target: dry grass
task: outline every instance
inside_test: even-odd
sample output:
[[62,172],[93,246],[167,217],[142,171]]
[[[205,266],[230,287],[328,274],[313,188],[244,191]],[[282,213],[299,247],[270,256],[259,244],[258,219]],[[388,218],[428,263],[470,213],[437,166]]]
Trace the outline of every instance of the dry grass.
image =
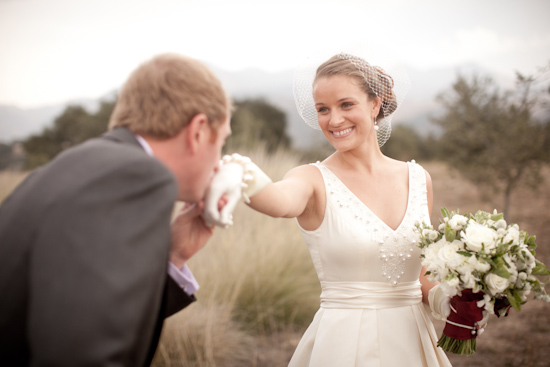
[[[293,219],[274,219],[256,212],[242,204],[238,206],[234,214],[236,224],[228,229],[217,229],[209,244],[190,261],[190,267],[202,287],[197,293],[197,302],[167,321],[160,347],[153,366],[198,366],[202,367],[225,366],[283,366],[287,364],[302,332],[309,323],[318,307],[320,288],[309,254]],[[254,159],[274,179],[280,179],[288,169],[299,164],[296,158],[282,151],[270,156],[258,151],[250,154]]]
[[[226,230],[218,229],[207,247],[192,259],[190,266],[201,285],[197,302],[166,321],[162,339],[154,363],[154,367],[273,366],[286,366],[295,347],[318,306],[320,289],[309,255],[294,220],[274,219],[257,213],[240,204],[235,213],[235,226]],[[506,319],[491,318],[487,330],[478,340],[478,353],[469,357],[449,355],[454,367],[477,366],[548,366],[550,358],[548,339],[550,335],[550,305],[537,301],[525,304],[520,313],[512,311]],[[452,210],[459,208],[462,214],[480,209],[490,211],[501,208],[500,199],[493,202],[482,195],[477,188],[440,163],[424,163],[424,167],[431,173],[434,186],[434,211],[432,221],[437,224],[440,216],[438,209],[444,206]],[[519,223],[520,228],[537,235],[538,250],[537,257],[550,265],[550,191],[544,183],[539,190],[520,189],[513,195],[509,222]],[[261,152],[251,152],[251,156],[271,177],[278,179],[290,168],[299,164],[295,157],[283,151],[269,157]],[[19,183],[24,175],[0,172],[0,200]],[[546,183],[550,183],[550,166],[543,171]],[[434,320],[437,330],[442,331],[443,323]]]

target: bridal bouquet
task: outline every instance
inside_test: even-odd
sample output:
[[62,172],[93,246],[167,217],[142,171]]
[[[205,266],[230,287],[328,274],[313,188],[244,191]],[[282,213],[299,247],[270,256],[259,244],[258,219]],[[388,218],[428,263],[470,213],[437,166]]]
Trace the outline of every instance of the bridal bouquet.
[[[446,351],[459,354],[471,354],[475,353],[477,331],[475,327],[464,325],[460,317],[461,312],[478,312],[481,320],[483,310],[498,316],[507,315],[511,306],[518,311],[527,300],[527,295],[532,291],[535,297],[550,303],[550,297],[544,289],[546,280],[540,280],[535,276],[548,276],[550,272],[543,263],[535,258],[535,237],[529,235],[515,224],[507,224],[502,215],[495,210],[493,214],[481,211],[474,214],[461,215],[443,208],[441,212],[444,217],[436,231],[431,225],[417,223],[416,227],[423,259],[422,264],[426,269],[431,281],[439,281],[443,292],[451,298],[451,307],[463,307],[450,314],[438,344]],[[460,297],[463,302],[452,302]]]

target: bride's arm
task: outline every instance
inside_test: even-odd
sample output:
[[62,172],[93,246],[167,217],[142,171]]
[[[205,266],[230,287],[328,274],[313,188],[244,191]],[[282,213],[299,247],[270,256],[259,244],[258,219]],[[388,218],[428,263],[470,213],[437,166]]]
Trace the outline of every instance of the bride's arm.
[[313,197],[315,192],[312,177],[315,177],[314,167],[307,165],[297,167],[291,170],[284,176],[282,180],[277,182],[268,184],[265,188],[252,197],[249,206],[254,209],[262,213],[275,217],[293,218],[302,214]]
[[[275,183],[256,165],[248,158],[236,154],[229,156],[224,156],[222,164],[213,178],[205,199],[205,209],[202,216],[207,225],[216,225],[228,228],[233,224],[232,213],[242,194],[242,199],[254,209],[258,211],[274,217],[296,217],[303,213],[315,192],[313,185],[314,167],[308,165],[296,167],[288,172],[281,181]],[[220,210],[217,204],[222,197],[226,197],[226,205]]]
[[[439,283],[435,282],[435,283],[429,281],[428,277],[425,274],[427,270],[423,267],[421,271],[420,280],[423,298],[423,302],[429,305],[428,296],[431,289]],[[429,215],[431,216],[433,205],[433,189],[431,177],[427,171],[425,171],[426,181],[427,196],[428,210]]]

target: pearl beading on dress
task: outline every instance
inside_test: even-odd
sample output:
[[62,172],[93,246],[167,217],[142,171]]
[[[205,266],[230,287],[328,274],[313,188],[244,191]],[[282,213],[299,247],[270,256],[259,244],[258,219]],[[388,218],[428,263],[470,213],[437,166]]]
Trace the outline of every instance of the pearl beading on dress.
[[326,167],[317,162],[318,166],[322,168],[326,174],[328,195],[333,196],[339,208],[346,212],[342,214],[350,214],[357,224],[361,226],[361,230],[368,230],[372,223],[379,222],[381,226],[374,226],[371,231],[372,238],[379,246],[379,258],[382,263],[382,275],[385,280],[394,286],[398,284],[404,272],[406,262],[412,258],[417,245],[416,236],[413,229],[416,222],[428,215],[427,193],[424,170],[413,160],[407,163],[409,167],[409,188],[407,209],[402,221],[396,230],[392,229],[379,218],[362,202]]

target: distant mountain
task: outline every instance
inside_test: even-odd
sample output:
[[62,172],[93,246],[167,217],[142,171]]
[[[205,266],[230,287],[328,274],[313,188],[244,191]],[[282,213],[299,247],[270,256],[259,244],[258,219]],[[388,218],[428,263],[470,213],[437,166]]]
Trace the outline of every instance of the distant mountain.
[[72,100],[62,104],[26,109],[10,105],[0,105],[0,142],[7,143],[14,141],[20,141],[25,139],[31,135],[39,133],[48,126],[53,125],[55,118],[61,114],[68,105],[81,105],[89,111],[93,111],[97,109],[99,105],[99,100],[83,99],[78,100]]
[[[257,69],[248,69],[236,72],[230,72],[212,67],[234,100],[250,98],[263,98],[287,113],[288,133],[292,140],[294,146],[298,148],[308,148],[322,139],[321,133],[308,127],[302,120],[295,109],[292,88],[293,71],[286,71],[274,73],[265,72]],[[491,75],[487,70],[483,70],[474,65],[464,65],[459,68],[432,69],[423,71],[415,70],[408,70],[412,86],[402,105],[396,112],[393,121],[394,125],[405,124],[412,127],[421,134],[437,132],[437,127],[430,123],[430,118],[443,112],[441,108],[435,101],[437,94],[449,89],[459,72],[468,75],[475,73],[483,75]],[[0,142],[7,143],[16,140],[23,140],[32,134],[39,133],[47,126],[52,124],[55,118],[70,104],[81,104],[91,111],[98,107],[99,100],[83,100],[71,100],[63,104],[31,109],[24,109],[7,105],[0,105]],[[111,92],[101,99],[111,99],[115,92]]]

